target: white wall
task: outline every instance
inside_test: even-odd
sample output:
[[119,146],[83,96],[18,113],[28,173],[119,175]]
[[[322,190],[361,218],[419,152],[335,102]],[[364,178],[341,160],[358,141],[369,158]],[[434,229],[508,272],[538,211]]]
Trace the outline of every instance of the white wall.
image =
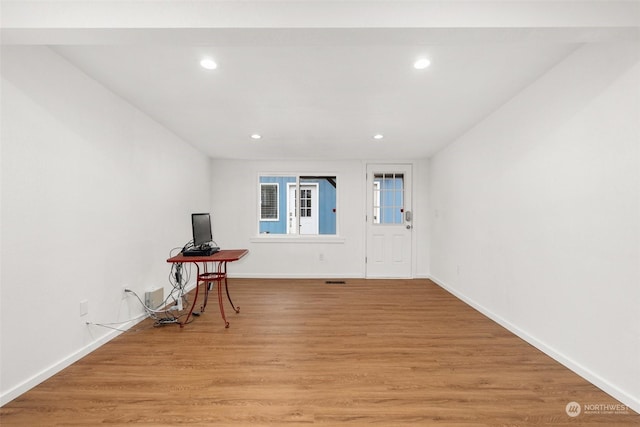
[[[2,228],[1,311],[1,403],[5,403],[115,335],[108,329],[86,325],[86,321],[99,323],[120,322],[140,318],[141,308],[133,298],[121,299],[121,287],[125,284],[142,295],[145,289],[168,285],[169,266],[165,262],[171,248],[181,245],[191,237],[189,212],[207,210],[210,204],[209,159],[44,47],[2,47]],[[88,299],[89,315],[80,317],[80,300]]]
[[[222,248],[247,248],[251,251],[247,258],[229,267],[230,275],[249,277],[318,277],[322,278],[339,277],[365,277],[365,220],[366,162],[357,160],[331,161],[243,161],[212,159],[212,222],[214,237]],[[257,229],[258,207],[258,179],[261,174],[328,174],[336,176],[338,193],[337,207],[338,235],[334,237],[309,238],[298,241],[286,238],[258,236]],[[428,273],[426,232],[426,209],[421,210],[425,205],[426,183],[422,178],[414,179],[415,238],[415,264],[414,275],[426,277]],[[426,174],[427,161],[413,162],[414,178]],[[321,253],[325,260],[320,260]]]
[[631,407],[640,411],[640,76],[639,47],[637,43],[585,45],[477,126],[431,159],[429,179],[431,227],[431,275],[445,287]]

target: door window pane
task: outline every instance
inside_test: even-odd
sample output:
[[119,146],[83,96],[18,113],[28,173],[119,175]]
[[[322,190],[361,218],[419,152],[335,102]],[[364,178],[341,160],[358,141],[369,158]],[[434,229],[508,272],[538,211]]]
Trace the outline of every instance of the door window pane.
[[373,224],[403,224],[404,220],[404,175],[401,173],[382,173],[374,175],[373,186]]
[[300,202],[301,204],[300,217],[312,217],[312,194],[311,190],[307,189],[301,189],[301,198]]

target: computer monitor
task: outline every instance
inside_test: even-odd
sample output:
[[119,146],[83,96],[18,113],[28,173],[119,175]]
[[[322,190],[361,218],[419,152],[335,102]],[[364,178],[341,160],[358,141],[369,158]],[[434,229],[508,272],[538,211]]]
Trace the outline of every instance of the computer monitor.
[[210,217],[210,213],[193,213],[192,216],[193,243],[196,248],[207,244],[213,241],[212,236]]

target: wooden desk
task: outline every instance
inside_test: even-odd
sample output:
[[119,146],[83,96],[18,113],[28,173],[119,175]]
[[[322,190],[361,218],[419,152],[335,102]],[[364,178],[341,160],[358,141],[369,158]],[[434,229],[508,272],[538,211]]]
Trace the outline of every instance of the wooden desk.
[[[210,256],[185,256],[181,253],[166,260],[169,263],[191,263],[195,264],[197,271],[196,290],[194,299],[189,312],[185,321],[180,324],[182,328],[189,320],[193,312],[198,296],[199,288],[201,283],[205,283],[205,298],[204,303],[201,307],[201,311],[204,311],[207,303],[209,289],[212,282],[217,282],[218,299],[220,312],[226,328],[230,327],[224,312],[222,296],[222,282],[224,281],[225,290],[228,299],[235,312],[239,313],[240,308],[234,306],[229,294],[227,279],[227,263],[239,260],[248,253],[248,249],[235,249],[231,250],[222,250]],[[211,271],[207,270],[209,264],[213,265]],[[202,263],[203,271],[201,274],[200,267]]]

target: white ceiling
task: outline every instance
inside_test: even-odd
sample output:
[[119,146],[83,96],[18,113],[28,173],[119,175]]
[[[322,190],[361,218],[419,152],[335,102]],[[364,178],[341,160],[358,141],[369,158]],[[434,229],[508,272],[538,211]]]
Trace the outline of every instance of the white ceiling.
[[[339,27],[301,28],[282,23],[266,28],[195,28],[181,24],[181,28],[108,28],[92,33],[85,28],[74,31],[46,33],[49,29],[45,19],[39,28],[23,28],[3,35],[47,45],[90,76],[213,158],[268,159],[381,159],[396,160],[428,157],[466,131],[533,82],[584,42],[619,37],[618,29],[575,26],[536,28],[473,28],[463,25],[456,28],[370,28],[342,23]],[[202,68],[198,64],[203,55],[214,58],[219,67],[211,72]],[[428,57],[433,64],[425,70],[414,70],[412,63],[420,56]],[[257,142],[249,137],[254,132],[263,135]],[[378,133],[385,135],[381,141],[371,138]]]
[[[354,46],[345,41],[343,45],[297,46],[59,46],[55,50],[97,80],[187,141],[214,157],[253,158],[425,158],[457,137],[529,84],[574,49],[572,44],[529,45],[525,44],[455,46],[405,45]],[[199,66],[201,55],[213,56],[219,68],[210,72]],[[425,70],[415,70],[411,64],[421,55],[429,56],[433,65]],[[249,137],[255,132],[263,137],[257,142]],[[371,138],[379,132],[385,138],[377,142]]]

